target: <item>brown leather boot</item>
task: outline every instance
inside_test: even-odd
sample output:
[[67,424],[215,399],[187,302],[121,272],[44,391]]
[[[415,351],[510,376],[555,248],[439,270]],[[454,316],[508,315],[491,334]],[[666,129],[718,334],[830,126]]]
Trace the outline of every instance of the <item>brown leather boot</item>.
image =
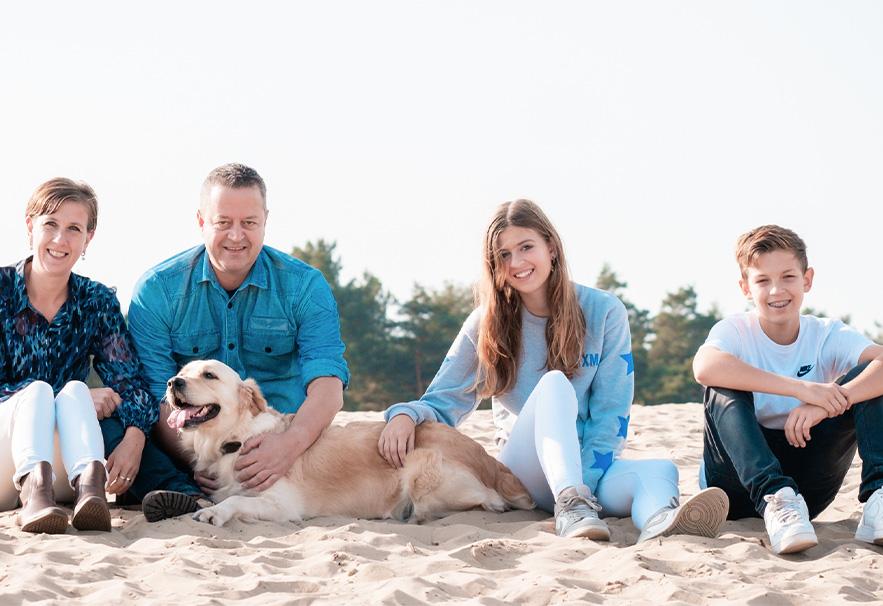
[[74,480],[75,500],[72,520],[72,525],[78,530],[111,531],[111,519],[105,493],[106,470],[100,461],[91,461],[78,478]]
[[23,478],[21,483],[22,488],[20,495],[22,507],[16,519],[24,532],[59,534],[65,533],[68,525],[68,516],[66,511],[56,505],[52,481],[52,469],[50,463],[45,460],[37,464],[32,471]]

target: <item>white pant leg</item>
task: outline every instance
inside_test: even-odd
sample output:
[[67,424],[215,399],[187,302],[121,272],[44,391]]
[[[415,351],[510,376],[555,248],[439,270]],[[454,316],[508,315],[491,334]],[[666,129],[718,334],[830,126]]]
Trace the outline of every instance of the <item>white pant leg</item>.
[[620,517],[631,516],[635,526],[641,530],[651,516],[662,508],[670,506],[672,499],[679,496],[677,467],[670,460],[638,460],[616,459],[600,479],[596,495],[602,508],[602,515]]
[[528,398],[523,408],[518,415],[509,439],[502,449],[499,458],[523,483],[539,507],[550,512],[554,509],[555,496],[568,487],[583,484],[579,439],[576,431],[577,401],[573,388],[566,376],[559,371],[550,371],[543,376]]
[[62,459],[70,483],[79,476],[89,463],[97,460],[105,464],[103,438],[92,399],[87,385],[80,381],[69,381],[55,399],[55,417]]
[[53,390],[49,384],[41,381],[35,381],[0,404],[0,468],[0,510],[15,509],[20,489],[20,479],[27,474],[41,461],[54,462],[55,411]]

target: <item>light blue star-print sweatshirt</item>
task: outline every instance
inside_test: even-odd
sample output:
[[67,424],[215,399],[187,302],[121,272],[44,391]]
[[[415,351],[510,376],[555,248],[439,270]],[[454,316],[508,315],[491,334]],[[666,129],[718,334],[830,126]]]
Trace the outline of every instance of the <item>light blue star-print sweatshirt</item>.
[[[611,293],[575,284],[576,294],[586,320],[587,330],[578,370],[571,380],[578,400],[577,433],[579,437],[584,481],[594,494],[601,477],[624,447],[634,389],[634,372],[627,311],[622,303]],[[457,426],[477,408],[479,400],[473,388],[478,367],[477,346],[481,309],[475,309],[466,320],[426,393],[418,400],[392,405],[385,413],[386,421],[398,414],[407,414],[417,423],[435,421]],[[493,417],[499,440],[506,441],[517,416],[540,379],[546,372],[547,345],[545,335],[546,319],[535,316],[522,309],[522,339],[515,386],[510,392],[492,398]]]

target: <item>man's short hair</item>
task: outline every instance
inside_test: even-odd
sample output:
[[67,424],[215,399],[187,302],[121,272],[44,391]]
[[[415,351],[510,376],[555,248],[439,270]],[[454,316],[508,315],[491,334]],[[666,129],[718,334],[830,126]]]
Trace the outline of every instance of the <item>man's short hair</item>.
[[58,177],[49,180],[39,186],[32,195],[26,207],[26,217],[34,218],[38,216],[53,214],[66,202],[76,202],[84,205],[87,211],[87,221],[86,230],[91,233],[96,229],[98,211],[96,194],[92,188],[84,182]]
[[216,185],[236,189],[241,188],[258,187],[266,210],[266,187],[264,181],[255,169],[239,163],[228,163],[213,169],[203,183],[201,191],[201,206],[207,200],[211,188]]
[[739,237],[736,247],[736,259],[739,265],[743,278],[747,275],[747,269],[754,264],[760,255],[777,250],[783,250],[793,253],[801,266],[803,272],[807,272],[808,264],[805,242],[792,230],[776,225],[763,225],[747,232]]

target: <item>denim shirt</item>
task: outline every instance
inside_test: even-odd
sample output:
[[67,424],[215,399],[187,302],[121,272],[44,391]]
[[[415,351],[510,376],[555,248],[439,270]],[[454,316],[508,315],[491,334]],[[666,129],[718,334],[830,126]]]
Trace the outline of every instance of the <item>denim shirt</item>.
[[50,384],[56,394],[70,381],[85,381],[89,372],[91,355],[96,372],[105,384],[120,395],[121,402],[115,413],[122,421],[125,427],[134,426],[148,434],[158,418],[158,409],[143,380],[141,369],[114,290],[100,283],[75,274],[69,277],[67,299],[50,323],[31,304],[27,294],[24,271],[28,258],[13,266],[0,268],[0,322],[3,337],[0,343],[0,403],[35,381],[40,380]]
[[146,272],[137,283],[129,310],[129,326],[144,368],[150,392],[159,400],[164,396],[167,382],[185,363],[200,359],[216,359],[229,365],[243,378],[255,378],[272,408],[284,413],[296,412],[306,397],[307,385],[316,378],[326,376],[338,377],[346,387],[349,377],[339,326],[337,307],[330,288],[320,271],[278,250],[264,245],[245,281],[230,296],[219,283],[203,244],[176,255]]

